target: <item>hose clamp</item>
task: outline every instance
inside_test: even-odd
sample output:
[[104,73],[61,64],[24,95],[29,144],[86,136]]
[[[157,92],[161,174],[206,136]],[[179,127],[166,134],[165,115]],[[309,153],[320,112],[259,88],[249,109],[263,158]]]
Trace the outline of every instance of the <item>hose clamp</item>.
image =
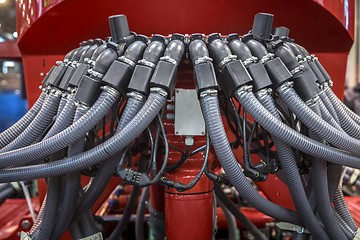
[[224,58],[223,59],[218,65],[218,68],[220,68],[224,65],[235,60],[237,60],[237,56],[235,55],[229,55]]
[[207,56],[205,56],[198,58],[194,63],[194,65],[197,65],[202,63],[211,62],[213,61],[213,59]]
[[291,81],[287,82],[284,83],[276,89],[277,92],[282,93],[287,91],[291,88],[293,87],[293,82]]
[[310,106],[308,107],[315,105],[319,99],[319,96],[315,95],[317,96],[314,96],[314,97],[310,99],[305,102],[307,106]]
[[235,92],[238,97],[238,99],[244,98],[242,97],[246,95],[250,92],[252,92],[253,86],[251,85],[245,85],[241,87]]
[[169,56],[164,56],[160,58],[160,60],[168,62],[174,64],[172,65],[176,65],[179,63],[177,61]]
[[117,97],[119,94],[119,92],[114,88],[110,86],[106,85],[105,86],[101,86],[100,89],[109,93],[115,97]]
[[254,63],[256,63],[258,60],[258,58],[254,56],[250,57],[244,60],[243,63],[245,67],[246,67],[251,64]]
[[75,101],[75,103],[74,103],[78,110],[87,111],[89,108],[89,106],[85,103],[81,101]]
[[304,67],[303,65],[299,65],[299,66],[295,68],[290,71],[292,75],[294,75],[302,71],[303,71]]
[[146,97],[142,94],[138,92],[134,91],[127,93],[127,97],[129,98],[131,98],[129,97],[134,98],[140,101],[145,101]]
[[157,65],[145,59],[142,59],[138,61],[138,63],[149,67],[151,68],[155,68],[156,66]]
[[103,240],[103,237],[101,232],[97,232],[99,233],[96,233],[92,235],[88,236],[84,238],[78,239],[81,240]]
[[272,93],[272,89],[270,88],[264,88],[266,89],[262,89],[256,92],[255,95],[256,95],[258,99],[262,99],[262,98],[271,94]]
[[135,67],[136,63],[130,59],[124,56],[122,56],[118,58],[119,60],[131,66],[131,67]]
[[207,89],[209,90],[202,91],[200,94],[200,98],[203,98],[207,96],[217,96],[218,92],[216,89]]
[[273,53],[269,53],[267,54],[260,59],[262,60],[258,61],[263,64],[272,59],[275,55]]
[[88,64],[93,67],[95,65],[95,61],[94,60],[88,59]]
[[150,92],[153,93],[157,93],[161,95],[166,98],[167,98],[168,94],[164,89],[158,87],[154,87],[150,89]]
[[57,97],[61,97],[63,93],[61,90],[54,88],[53,87],[50,91],[50,93]]
[[56,65],[58,65],[58,66],[62,64],[64,62],[62,61],[56,61]]
[[296,58],[298,62],[302,62],[306,59],[301,55],[297,55]]
[[102,79],[104,75],[102,73],[92,70],[94,69],[89,69],[88,72],[89,74],[95,77]]
[[78,61],[74,61],[69,64],[70,66],[75,68],[79,66],[79,62]]
[[279,229],[284,230],[291,231],[299,233],[309,233],[309,232],[306,228],[293,224],[285,222],[280,222],[275,224]]

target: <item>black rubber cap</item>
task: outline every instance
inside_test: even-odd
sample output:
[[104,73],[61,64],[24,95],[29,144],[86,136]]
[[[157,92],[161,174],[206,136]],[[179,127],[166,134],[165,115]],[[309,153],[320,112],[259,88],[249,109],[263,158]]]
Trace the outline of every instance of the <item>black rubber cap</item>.
[[274,15],[273,14],[263,13],[257,13],[254,18],[254,20],[252,30],[252,34],[255,39],[264,40],[269,40],[271,35],[273,19]]
[[205,35],[200,33],[193,33],[195,34],[191,34],[190,37],[190,42],[194,41],[195,40],[203,40],[205,39]]
[[120,15],[116,15],[112,16],[109,17],[109,22],[112,39],[113,42],[117,43],[121,42],[119,41],[124,38],[129,36],[130,34],[127,18],[125,15],[121,14]]
[[309,62],[308,63],[311,68],[311,69],[316,76],[317,78],[317,82],[320,84],[324,83],[325,81],[326,83],[326,80],[324,76],[319,69],[315,62],[311,61]]
[[273,29],[273,35],[274,35],[282,37],[288,37],[289,35],[290,30],[288,28],[281,26],[283,27],[277,27]]

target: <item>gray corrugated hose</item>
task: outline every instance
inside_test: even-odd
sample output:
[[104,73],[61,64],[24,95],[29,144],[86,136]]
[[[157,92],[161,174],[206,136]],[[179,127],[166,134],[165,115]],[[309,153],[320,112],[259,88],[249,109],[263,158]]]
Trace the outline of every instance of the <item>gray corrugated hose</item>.
[[[115,154],[132,142],[137,136],[139,136],[155,117],[166,101],[166,92],[160,89],[151,89],[152,92],[149,96],[147,101],[138,113],[122,131],[103,143],[88,151],[78,155],[54,162],[52,162],[45,164],[28,166],[10,169],[12,168],[0,170],[0,182],[16,181],[28,179],[34,179],[47,177],[61,175],[80,170],[98,163]],[[81,119],[87,115],[85,114]]]
[[284,124],[278,120],[265,108],[262,105],[256,98],[252,92],[252,87],[246,86],[240,88],[235,92],[235,96],[240,103],[252,117],[272,135],[291,146],[312,156],[338,164],[356,168],[360,168],[360,157],[355,156],[327,145],[322,144],[303,135]]
[[[298,213],[302,221],[305,226],[316,239],[329,239],[320,223],[318,221],[312,210],[312,209],[306,195],[303,185],[302,185],[300,176],[294,155],[292,149],[278,138],[273,136],[273,140],[277,151],[277,155],[282,167],[284,170],[287,181],[286,182],[288,186],[294,203]],[[281,118],[277,110],[269,91],[262,90],[257,92],[257,96],[259,100],[268,111],[275,117],[280,120]]]
[[104,87],[104,89],[98,99],[85,115],[69,127],[63,131],[48,139],[44,140],[40,142],[27,147],[22,148],[12,152],[8,152],[0,154],[0,163],[10,165],[14,162],[18,162],[27,163],[32,161],[38,159],[45,157],[66,147],[70,145],[83,136],[101,120],[107,113],[115,101],[118,95],[118,92],[112,88],[108,87]]
[[219,105],[217,96],[207,95],[200,98],[200,102],[206,125],[214,148],[217,156],[221,164],[229,179],[241,196],[242,197],[260,211],[279,220],[301,225],[302,223],[298,215],[294,212],[277,205],[262,197],[247,180],[240,168],[230,146],[222,121],[221,115],[219,109]]
[[9,128],[4,131],[0,134],[0,149],[2,148],[11,142],[23,132],[30,124],[36,116],[40,110],[42,106],[47,95],[45,92],[42,92],[38,99],[28,112],[19,120]]
[[[27,128],[17,137],[10,143],[4,147],[0,151],[1,155],[5,154],[6,152],[27,146],[31,144],[42,134],[52,121],[54,116],[56,115],[61,96],[60,92],[56,91],[50,93],[41,108],[41,109],[33,120]],[[7,166],[11,166],[13,163],[4,163],[0,161],[2,165],[1,167]],[[21,162],[21,160],[18,160],[14,162]]]
[[360,141],[353,138],[339,131],[323,120],[307,107],[307,106],[300,98],[292,87],[290,83],[283,85],[276,90],[280,95],[291,111],[296,114],[300,121],[304,123],[308,128],[321,137],[329,143],[343,150],[345,150],[355,154],[360,155]]

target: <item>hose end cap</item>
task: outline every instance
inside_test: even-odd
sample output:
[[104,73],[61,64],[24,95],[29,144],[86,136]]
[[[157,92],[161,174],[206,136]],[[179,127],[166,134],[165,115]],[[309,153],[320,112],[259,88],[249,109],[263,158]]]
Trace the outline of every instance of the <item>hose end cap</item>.
[[254,18],[254,20],[252,30],[252,34],[255,39],[262,40],[269,40],[271,36],[272,27],[274,15],[273,14],[265,13],[257,13]]
[[220,39],[221,39],[221,34],[219,33],[213,33],[207,36],[209,37],[207,38],[208,42],[209,43],[210,43],[215,40]]
[[238,40],[239,38],[239,34],[235,33],[231,33],[233,34],[229,34],[227,38],[227,40],[229,43],[234,40]]

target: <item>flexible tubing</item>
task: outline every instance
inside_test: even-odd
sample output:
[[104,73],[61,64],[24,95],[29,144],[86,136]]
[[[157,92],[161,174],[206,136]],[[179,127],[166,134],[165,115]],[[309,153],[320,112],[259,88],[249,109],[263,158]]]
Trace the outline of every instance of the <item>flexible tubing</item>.
[[311,130],[321,137],[329,143],[339,148],[350,152],[355,154],[360,155],[360,141],[353,138],[339,131],[323,120],[312,111],[308,107],[300,98],[292,87],[286,87],[277,90],[280,96],[288,106],[292,112],[296,114],[296,115],[301,121],[304,124]]
[[248,181],[239,167],[236,159],[234,156],[231,148],[221,119],[221,115],[219,109],[219,105],[217,96],[211,96],[207,95],[207,96],[200,98],[200,102],[206,125],[214,148],[217,156],[221,164],[229,179],[241,196],[258,210],[281,221],[290,222],[299,225],[303,225],[297,213],[275,204],[264,198],[256,191]]
[[[35,179],[66,174],[72,172],[81,170],[89,166],[91,166],[115,154],[132,142],[137,136],[139,136],[155,117],[166,101],[166,94],[160,94],[156,92],[152,92],[149,96],[148,99],[142,108],[124,129],[120,133],[116,134],[111,138],[107,140],[103,143],[88,151],[73,157],[71,157],[54,162],[36,165],[5,169],[0,170],[0,182],[4,182]],[[86,113],[80,120],[86,116]]]
[[[123,156],[123,151],[120,151],[120,153],[113,156],[109,159],[104,161],[103,165],[101,167],[98,171],[97,175],[90,180],[89,186],[80,202],[75,214],[75,218],[83,211],[89,209],[99,196],[107,185],[113,175],[113,174],[116,169],[118,162],[118,156]],[[120,133],[122,129],[123,129],[140,110],[143,105],[144,105],[144,101],[133,97],[129,97],[118,125],[115,134]]]
[[135,230],[135,239],[138,240],[144,240],[144,219],[146,208],[146,202],[148,201],[149,197],[149,187],[144,187],[140,197],[140,199],[136,213]]
[[[304,225],[316,239],[329,239],[320,223],[318,221],[316,217],[313,212],[302,184],[301,179],[296,162],[292,149],[278,138],[273,136],[273,141],[275,145],[277,151],[277,155],[282,167],[284,170],[287,181],[286,181],[295,206],[300,217]],[[281,118],[277,110],[273,100],[271,96],[268,91],[262,97],[258,97],[260,101],[267,110],[276,118],[277,118],[280,122]]]
[[[56,114],[57,110],[61,97],[58,93],[53,94],[51,92],[48,97],[45,101],[41,109],[33,120],[27,128],[17,137],[10,143],[1,149],[0,153],[4,153],[2,155],[8,151],[15,150],[27,146],[31,144],[41,135],[51,122]],[[11,166],[11,163],[6,163],[5,166]],[[21,160],[16,161],[21,163]]]
[[[74,213],[76,209],[78,199],[80,184],[80,176],[81,176],[79,172],[68,173],[64,178],[65,182],[64,187],[63,199],[59,209],[60,209],[59,214],[56,220],[56,227],[52,235],[52,239],[59,239],[63,233],[68,227],[71,222]],[[71,145],[69,146],[68,151],[68,157],[77,155],[83,152],[84,146],[84,141],[85,135],[84,138],[81,138]],[[73,122],[75,122],[83,116],[89,108],[84,107],[80,107],[76,110]]]
[[360,168],[360,158],[327,145],[318,143],[318,142],[307,137],[292,129],[278,120],[259,102],[251,91],[251,88],[243,87],[235,91],[235,96],[240,103],[252,117],[272,135],[278,138],[282,141],[295,148],[312,156],[341,165],[350,166],[356,168]]
[[357,225],[352,217],[344,198],[343,193],[340,187],[341,186],[339,186],[336,191],[335,194],[333,201],[334,206],[335,210],[339,215],[352,230],[355,231],[358,229]]
[[42,106],[47,95],[46,93],[42,92],[37,100],[28,112],[20,119],[14,124],[10,127],[4,131],[0,133],[0,149],[7,145],[11,142],[23,132],[30,124],[36,116],[40,110]]
[[318,95],[327,109],[331,115],[335,120],[339,125],[340,123],[340,121],[339,120],[335,109],[329,98],[325,92],[326,91],[321,91]]
[[332,88],[327,88],[326,87],[325,92],[329,98],[335,109],[337,108],[341,108],[346,111],[347,114],[359,125],[360,125],[360,116],[355,113],[350,109],[341,101],[338,98],[331,89]]
[[228,240],[232,240],[239,239],[239,232],[237,227],[237,223],[235,218],[222,202],[221,200],[217,198],[217,204],[219,205],[223,212],[225,216],[227,222],[228,230]]
[[52,137],[35,144],[13,151],[0,154],[0,160],[1,164],[11,165],[12,163],[17,162],[27,163],[32,161],[38,159],[45,157],[48,155],[58,151],[70,145],[80,138],[84,136],[88,130],[94,127],[103,117],[108,111],[116,100],[118,93],[110,88],[105,88],[102,92],[97,100],[87,113],[77,121],[66,129]]
[[[311,175],[313,183],[316,202],[317,208],[321,219],[324,225],[326,230],[331,238],[335,240],[346,240],[347,238],[338,224],[334,215],[330,200],[328,188],[327,169],[327,165],[326,161],[319,159],[313,159],[312,164],[312,171]],[[313,104],[308,107],[321,117],[321,112],[319,107],[317,104]],[[310,137],[317,141],[322,142],[322,139],[318,136],[310,129],[309,134]]]
[[214,189],[216,196],[224,205],[231,213],[242,225],[245,228],[257,239],[262,240],[267,240],[267,237],[261,232],[259,228],[254,224],[235,206],[233,202],[230,201],[221,188],[217,183],[214,183]]

